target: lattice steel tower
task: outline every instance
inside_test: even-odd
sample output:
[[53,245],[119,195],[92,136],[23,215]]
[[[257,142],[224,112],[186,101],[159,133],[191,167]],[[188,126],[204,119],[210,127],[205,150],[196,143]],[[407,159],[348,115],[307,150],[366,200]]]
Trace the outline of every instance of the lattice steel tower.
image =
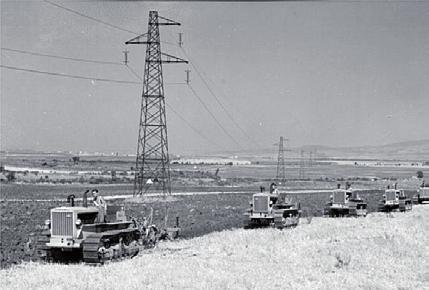
[[280,138],[278,153],[277,173],[276,178],[278,182],[284,183],[286,175],[285,174],[285,170],[284,151],[285,151],[284,146],[284,138],[282,135]]
[[299,173],[299,179],[304,179],[305,177],[304,173],[305,167],[304,152],[305,151],[301,149],[300,152],[300,156]]
[[138,36],[126,42],[125,44],[146,44],[146,51],[143,82],[143,90],[139,126],[139,133],[137,145],[137,153],[135,170],[134,195],[141,195],[147,191],[152,183],[161,189],[164,194],[171,194],[169,159],[166,117],[164,87],[162,69],[162,63],[187,63],[187,61],[177,57],[161,52],[161,46],[159,26],[164,25],[181,25],[178,22],[159,16],[157,11],[149,11],[148,32]]

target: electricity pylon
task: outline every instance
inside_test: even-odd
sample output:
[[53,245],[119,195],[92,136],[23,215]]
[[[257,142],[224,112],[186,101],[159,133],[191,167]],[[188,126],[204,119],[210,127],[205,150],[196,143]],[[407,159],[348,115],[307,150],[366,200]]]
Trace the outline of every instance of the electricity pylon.
[[285,183],[286,179],[285,169],[284,152],[287,151],[284,147],[284,138],[282,135],[280,138],[278,150],[278,156],[277,169],[277,173],[276,178],[277,182],[281,183]]
[[305,177],[304,173],[305,167],[304,154],[304,150],[301,149],[300,152],[300,157],[299,174],[299,179],[304,179]]
[[161,188],[164,195],[171,193],[170,171],[169,162],[167,130],[164,90],[162,67],[162,63],[188,63],[186,60],[161,52],[161,46],[159,26],[170,25],[181,25],[178,22],[159,16],[157,11],[149,11],[148,32],[138,36],[126,42],[125,44],[146,44],[146,52],[143,83],[143,90],[139,126],[139,133],[137,145],[137,153],[135,170],[134,175],[134,195],[141,195],[147,191],[152,184],[157,185]]

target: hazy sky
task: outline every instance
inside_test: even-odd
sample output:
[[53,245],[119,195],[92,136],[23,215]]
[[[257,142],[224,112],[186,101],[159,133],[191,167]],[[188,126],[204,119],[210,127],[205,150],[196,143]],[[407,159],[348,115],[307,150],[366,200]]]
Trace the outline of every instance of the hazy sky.
[[[178,41],[177,32],[184,32],[184,48],[222,103],[250,138],[243,134],[227,116],[204,85],[193,67],[181,64],[164,65],[165,83],[183,82],[186,68],[191,68],[191,84],[223,125],[244,148],[272,147],[281,134],[289,139],[292,146],[315,144],[338,146],[375,145],[408,140],[429,138],[429,2],[382,1],[378,2],[302,2],[224,3],[172,2],[156,3],[133,1],[54,1],[59,4],[131,31],[147,32],[148,10],[158,10],[160,15],[182,22],[182,27],[161,27],[161,40],[173,43]],[[49,76],[9,70],[1,68],[1,149],[72,150],[136,152],[141,85],[109,83]],[[135,35],[84,18],[41,1],[1,1],[1,47],[76,58],[121,62],[123,58],[124,42]],[[166,102],[211,141],[201,137],[167,107],[170,153],[195,153],[239,148],[219,127],[186,85],[165,85]],[[99,78],[139,81],[125,66],[77,62],[16,53],[2,50],[0,59],[3,65]],[[130,66],[141,75],[143,70],[145,45],[129,47]],[[162,51],[187,58],[177,46],[162,43]]]

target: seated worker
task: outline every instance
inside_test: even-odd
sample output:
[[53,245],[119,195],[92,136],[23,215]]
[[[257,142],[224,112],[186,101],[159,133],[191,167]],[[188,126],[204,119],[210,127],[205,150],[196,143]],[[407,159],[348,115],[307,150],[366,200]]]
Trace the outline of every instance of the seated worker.
[[270,192],[271,194],[275,194],[277,195],[279,194],[276,183],[271,183],[270,188]]
[[270,204],[272,205],[276,203],[277,203],[278,200],[280,196],[279,195],[279,194],[276,183],[271,183],[270,186],[270,194],[273,194],[274,196],[275,197],[271,197],[270,200],[271,201]]
[[107,205],[103,197],[99,195],[97,188],[92,190],[93,201],[94,205],[99,209],[98,219],[98,222],[105,222],[105,217],[107,210]]

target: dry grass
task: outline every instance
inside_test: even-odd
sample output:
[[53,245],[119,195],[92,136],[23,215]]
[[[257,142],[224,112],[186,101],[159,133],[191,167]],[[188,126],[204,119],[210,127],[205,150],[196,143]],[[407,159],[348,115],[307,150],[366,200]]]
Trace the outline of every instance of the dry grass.
[[366,218],[347,218],[343,219],[313,218],[311,223],[303,223],[295,229],[281,231],[273,229],[224,231],[189,240],[162,243],[157,249],[147,251],[135,259],[98,267],[93,267],[82,265],[42,265],[35,263],[28,263],[8,269],[0,271],[1,287],[5,289],[132,289],[142,288],[153,289],[286,289],[429,289],[429,259],[428,255],[429,235],[429,206],[416,206],[410,213],[395,213],[392,218],[387,218],[385,214],[377,213],[371,214]]

